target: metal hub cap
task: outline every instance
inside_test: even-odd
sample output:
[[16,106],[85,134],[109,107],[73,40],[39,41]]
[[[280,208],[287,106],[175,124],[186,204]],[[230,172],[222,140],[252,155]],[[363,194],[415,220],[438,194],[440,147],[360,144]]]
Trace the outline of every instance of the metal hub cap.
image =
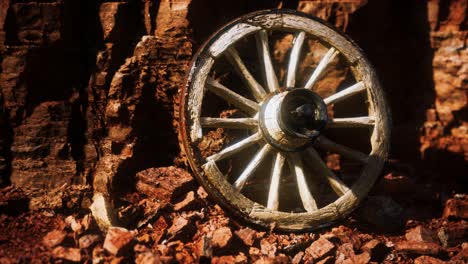
[[317,137],[325,126],[328,120],[327,109],[325,104],[321,97],[315,93],[307,89],[293,89],[270,96],[263,104],[259,116],[259,126],[267,142],[277,148],[284,151],[298,151],[303,149]]

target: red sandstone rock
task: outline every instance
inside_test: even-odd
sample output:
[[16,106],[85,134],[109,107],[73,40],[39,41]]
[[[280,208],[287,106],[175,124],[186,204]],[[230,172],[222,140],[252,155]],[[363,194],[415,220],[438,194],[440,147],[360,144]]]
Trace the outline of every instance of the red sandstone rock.
[[375,239],[373,239],[365,243],[361,248],[362,252],[367,252],[370,254],[371,258],[372,261],[381,262],[382,262],[385,257],[385,255],[389,252],[389,248],[383,243],[379,240]]
[[446,218],[455,218],[468,219],[468,196],[467,198],[461,199],[450,199],[446,201],[445,207],[443,213],[443,217]]
[[188,192],[183,200],[175,204],[173,208],[174,208],[175,211],[179,211],[194,210],[200,207],[201,203],[200,202],[196,197],[195,199],[195,194],[193,191],[189,191],[191,192]]
[[230,241],[232,237],[232,233],[229,227],[222,227],[218,229],[217,229],[213,232],[212,239],[212,243],[213,247],[222,248],[226,247]]
[[175,236],[180,233],[184,231],[185,228],[188,228],[189,221],[186,218],[182,217],[179,216],[174,219],[173,222],[172,226],[167,230],[168,232],[171,236]]
[[433,257],[427,256],[421,256],[415,259],[414,258],[414,263],[417,264],[440,264],[447,263],[439,259]]
[[52,252],[53,257],[57,259],[61,259],[73,262],[81,262],[82,260],[80,250],[79,248],[68,248],[60,246],[58,247],[56,247]]
[[249,228],[245,228],[235,231],[235,234],[243,241],[245,245],[249,246],[253,246],[254,243],[256,239],[256,231]]
[[50,248],[52,248],[62,243],[66,236],[67,235],[65,231],[59,230],[54,230],[50,232],[43,238],[43,244]]
[[275,255],[277,250],[276,245],[276,243],[272,242],[269,237],[262,239],[260,242],[260,246],[261,252],[262,254],[271,258],[273,258]]
[[92,246],[100,240],[100,236],[99,235],[91,234],[87,234],[89,235],[85,235],[79,238],[78,242],[79,246],[81,249],[85,249],[90,247]]
[[155,243],[159,243],[162,237],[166,232],[168,225],[165,219],[162,216],[158,218],[158,219],[153,225],[153,231],[152,238]]
[[417,242],[401,241],[395,244],[395,249],[396,251],[405,253],[421,255],[437,255],[442,251],[441,247],[437,244],[433,243]]
[[187,171],[173,167],[169,167],[165,168],[152,168],[138,173],[136,177],[138,181],[136,187],[138,191],[152,198],[156,198],[164,202],[170,202],[173,197],[179,196],[190,187],[194,180],[192,176]]
[[419,242],[433,243],[437,243],[439,242],[435,233],[431,230],[422,226],[418,226],[412,229],[411,229],[406,232],[405,236],[408,241]]
[[104,243],[103,248],[109,252],[114,255],[120,255],[130,248],[131,243],[135,237],[135,232],[126,230],[128,229],[118,227],[109,227]]
[[306,249],[304,257],[305,261],[312,260],[316,261],[321,259],[326,256],[332,254],[332,253],[335,248],[335,246],[325,238],[319,238],[319,239],[315,241]]
[[305,251],[301,251],[299,252],[295,255],[291,261],[293,264],[297,264],[302,263],[302,259],[305,253],[303,252]]

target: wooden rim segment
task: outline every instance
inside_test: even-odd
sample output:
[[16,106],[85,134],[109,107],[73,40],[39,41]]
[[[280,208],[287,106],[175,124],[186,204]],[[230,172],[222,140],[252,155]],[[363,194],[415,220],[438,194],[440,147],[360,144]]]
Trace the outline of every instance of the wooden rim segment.
[[[212,35],[210,39],[202,46],[195,56],[184,86],[181,90],[180,115],[180,135],[183,147],[193,171],[200,182],[214,199],[234,214],[249,222],[268,228],[273,224],[279,230],[297,231],[317,228],[328,225],[350,213],[367,194],[380,174],[388,154],[390,133],[390,116],[381,86],[371,65],[358,47],[348,38],[320,20],[295,11],[285,10],[267,10],[246,15],[231,22]],[[274,73],[268,42],[268,30],[286,31],[295,34],[285,85],[294,86],[296,82],[295,75],[290,73],[296,71],[298,56],[306,35],[314,36],[328,45],[329,49],[305,84],[305,88],[311,88],[321,77],[323,70],[332,59],[339,54],[345,59],[357,82],[353,85],[323,100],[327,104],[333,104],[361,92],[366,92],[369,103],[369,116],[363,117],[332,119],[329,124],[336,127],[349,126],[361,127],[366,126],[373,127],[370,139],[371,151],[366,154],[338,144],[321,135],[315,141],[314,147],[302,152],[286,153],[277,151],[264,140],[259,130],[240,142],[226,148],[205,159],[198,152],[197,145],[203,136],[203,127],[237,128],[250,129],[257,126],[259,105],[269,94],[277,91],[280,85]],[[306,155],[316,168],[323,170],[333,191],[340,195],[338,199],[324,207],[318,208],[304,181],[300,154]],[[269,198],[265,206],[250,200],[239,191],[264,157],[272,153],[273,159],[271,181],[269,185]],[[350,187],[343,184],[340,179],[329,170],[315,151],[315,147],[324,148],[365,164],[359,179]],[[299,192],[306,212],[300,213],[292,213],[277,211],[279,198],[277,193],[281,171],[284,166],[288,166],[295,175],[298,183],[302,182]],[[217,166],[215,161],[253,144],[258,144],[259,150],[240,177],[231,185]],[[226,56],[236,72],[243,76],[243,83],[251,93],[255,101],[247,99],[210,77],[209,73],[219,56]],[[233,119],[201,117],[204,94],[207,90],[223,98],[244,111],[249,117]],[[257,82],[243,62],[233,44],[240,40],[255,34],[258,52],[266,82],[263,86]]]

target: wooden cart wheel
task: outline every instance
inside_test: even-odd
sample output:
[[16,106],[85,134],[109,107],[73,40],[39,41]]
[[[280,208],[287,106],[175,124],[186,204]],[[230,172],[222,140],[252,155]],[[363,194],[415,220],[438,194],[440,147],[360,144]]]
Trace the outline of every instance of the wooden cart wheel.
[[[203,45],[195,56],[181,94],[180,113],[180,131],[182,143],[190,165],[198,179],[212,197],[232,213],[251,223],[281,230],[295,231],[322,227],[328,225],[350,213],[367,194],[381,172],[388,152],[390,115],[380,84],[372,67],[360,49],[348,38],[316,18],[291,10],[267,10],[250,14],[233,21],[220,29]],[[275,46],[278,40],[292,40],[286,53]],[[327,74],[336,74],[343,73],[342,83],[327,81]],[[318,57],[318,50],[324,51],[322,57],[314,64],[310,58]],[[277,54],[284,55],[284,63],[278,58]]]

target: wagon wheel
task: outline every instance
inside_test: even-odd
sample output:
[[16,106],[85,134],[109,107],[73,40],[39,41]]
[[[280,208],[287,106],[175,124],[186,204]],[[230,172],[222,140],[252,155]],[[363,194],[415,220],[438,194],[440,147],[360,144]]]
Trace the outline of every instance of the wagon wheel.
[[[312,229],[328,225],[351,212],[367,194],[382,170],[388,151],[390,114],[387,109],[382,90],[373,69],[358,47],[348,38],[317,19],[295,11],[279,10],[267,10],[246,15],[228,24],[215,33],[196,54],[181,94],[180,115],[180,133],[183,146],[195,175],[211,196],[234,214],[249,222],[266,227],[273,225],[279,230],[297,230]],[[317,91],[319,85],[326,77],[328,68],[340,64],[350,72],[342,83],[326,96]],[[276,34],[290,35],[293,40],[286,55],[283,69],[278,69],[279,62],[273,58],[273,40]],[[326,51],[316,65],[307,65],[309,56],[315,54],[308,43],[319,43]],[[359,103],[360,98],[365,113],[354,116],[356,107],[340,107],[350,101]],[[330,157],[335,157],[339,166],[330,166]],[[366,142],[365,147],[356,146],[360,141]],[[250,58],[254,53],[256,60]]]

